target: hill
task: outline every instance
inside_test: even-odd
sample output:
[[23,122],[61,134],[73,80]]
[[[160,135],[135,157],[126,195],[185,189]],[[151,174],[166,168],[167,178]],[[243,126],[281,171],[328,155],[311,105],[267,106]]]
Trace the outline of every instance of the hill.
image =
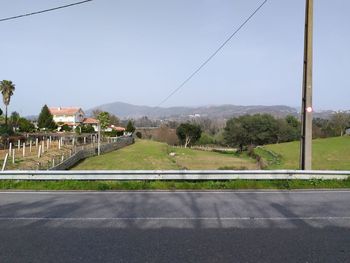
[[228,118],[247,114],[264,113],[268,113],[277,117],[283,117],[287,115],[298,115],[297,109],[287,106],[280,105],[270,106],[262,106],[258,105],[254,106],[224,105],[218,105],[194,107],[171,107],[167,108],[161,107],[139,106],[121,102],[115,102],[98,106],[86,111],[87,114],[91,114],[94,109],[98,109],[112,113],[122,118],[139,118],[143,116],[147,116],[151,118],[186,118],[191,115],[212,118]]
[[[343,136],[345,137],[340,137],[321,139],[317,139],[313,141],[313,156],[312,167],[316,170],[350,170],[350,136]],[[300,142],[291,142],[289,143],[275,144],[262,147],[256,149],[256,153],[262,156],[265,161],[267,161],[268,165],[267,169],[299,169],[299,152]]]

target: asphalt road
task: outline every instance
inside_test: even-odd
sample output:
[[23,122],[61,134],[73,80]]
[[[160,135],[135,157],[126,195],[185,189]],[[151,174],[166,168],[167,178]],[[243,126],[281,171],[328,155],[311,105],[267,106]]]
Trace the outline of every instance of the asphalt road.
[[350,191],[314,191],[274,192],[249,191],[247,192],[36,192],[0,192],[0,262],[164,262],[350,262]]

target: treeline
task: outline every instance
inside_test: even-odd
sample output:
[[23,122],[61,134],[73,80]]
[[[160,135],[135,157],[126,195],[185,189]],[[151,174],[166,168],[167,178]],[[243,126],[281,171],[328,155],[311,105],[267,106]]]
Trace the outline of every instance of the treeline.
[[212,123],[208,120],[201,122],[200,121],[183,123],[179,124],[176,129],[176,134],[178,138],[178,143],[186,147],[194,145],[199,145],[218,144],[233,147],[239,147],[242,151],[246,145],[261,145],[298,140],[300,135],[300,122],[293,116],[288,116],[283,119],[277,119],[270,115],[266,114],[256,114],[254,115],[248,115],[232,118],[226,122],[226,125],[220,129],[216,129]]
[[288,116],[283,119],[277,119],[270,115],[266,114],[256,114],[254,115],[245,115],[228,120],[224,129],[224,143],[230,146],[239,147],[242,151],[245,146],[252,145],[262,145],[286,142],[298,140],[300,136],[300,122],[293,116]]
[[350,128],[350,113],[346,112],[335,112],[331,117],[330,119],[326,119],[316,118],[313,121],[313,138],[323,138],[330,137],[341,136],[345,135],[346,131],[346,130]]
[[[257,114],[253,115],[246,115],[232,118],[224,122],[221,120],[214,120],[206,118],[200,118],[191,120],[184,123],[177,123],[173,121],[168,123],[163,123],[158,130],[153,131],[155,135],[153,139],[165,142],[169,144],[186,146],[197,145],[220,145],[224,146],[237,147],[242,150],[250,145],[255,146],[259,145],[272,144],[300,140],[301,128],[300,120],[294,116],[288,116],[284,118],[276,118],[268,114]],[[323,119],[317,118],[313,120],[313,138],[321,138],[339,136],[343,136],[350,127],[350,114],[346,112],[336,112],[328,119]],[[159,133],[162,136],[155,136]],[[177,140],[173,137],[177,135]]]

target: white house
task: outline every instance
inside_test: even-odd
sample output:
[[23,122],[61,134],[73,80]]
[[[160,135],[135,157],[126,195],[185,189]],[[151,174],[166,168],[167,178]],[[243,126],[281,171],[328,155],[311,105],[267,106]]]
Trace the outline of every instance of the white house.
[[99,121],[93,118],[85,118],[85,114],[83,110],[81,108],[77,107],[50,107],[49,109],[52,115],[53,115],[53,119],[56,123],[60,123],[65,124],[69,126],[74,129],[78,126],[82,124],[89,124],[93,126],[96,132],[97,130],[98,122]]

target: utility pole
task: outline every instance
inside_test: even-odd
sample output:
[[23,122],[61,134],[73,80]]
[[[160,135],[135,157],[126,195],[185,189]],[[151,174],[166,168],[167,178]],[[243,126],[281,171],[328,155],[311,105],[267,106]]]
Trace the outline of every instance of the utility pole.
[[303,71],[302,104],[302,108],[301,112],[302,116],[301,129],[301,139],[300,170],[312,170],[312,121],[313,117],[312,115],[313,111],[312,102],[312,75],[313,53],[313,0],[306,0],[305,36],[304,43],[304,66]]

